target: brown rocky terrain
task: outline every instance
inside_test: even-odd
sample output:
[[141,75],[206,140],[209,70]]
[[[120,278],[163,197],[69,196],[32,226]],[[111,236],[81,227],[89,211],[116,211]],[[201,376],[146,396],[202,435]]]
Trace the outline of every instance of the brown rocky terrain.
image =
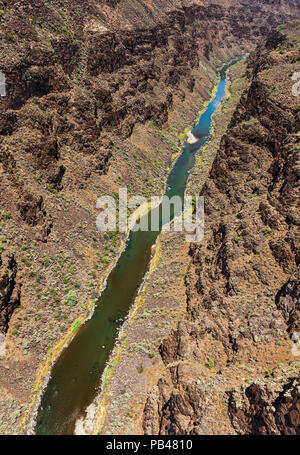
[[[215,76],[215,66],[247,48],[251,47],[274,26],[300,15],[297,0],[267,1],[234,0],[222,1],[174,0],[124,1],[71,1],[9,0],[0,2],[0,71],[6,75],[7,96],[0,99],[0,190],[2,194],[0,212],[0,331],[6,334],[6,356],[0,360],[0,432],[15,432],[17,421],[27,407],[37,367],[45,358],[47,350],[64,337],[77,318],[85,316],[97,294],[99,281],[119,252],[121,235],[106,237],[97,232],[95,223],[97,195],[116,194],[120,184],[128,186],[129,192],[144,194],[161,191],[171,158],[178,145],[177,136],[197,113],[185,105],[191,95],[201,103],[207,97]],[[290,229],[286,239],[273,238],[272,257],[283,258],[285,275],[290,273],[294,238]],[[287,317],[292,331],[297,323],[293,309],[294,276],[278,296],[277,310]],[[170,140],[164,130],[168,120],[181,105],[187,111],[186,118],[178,119]],[[269,201],[262,201],[260,212],[273,231]],[[285,209],[292,218],[293,198],[289,196],[289,208],[281,209],[280,216],[285,217]],[[293,177],[290,168],[285,167],[290,183],[283,191],[289,195]],[[223,242],[227,235],[222,229],[216,235],[216,242]],[[274,159],[274,171],[282,165],[282,158]],[[274,179],[274,195],[280,182]],[[257,130],[250,125],[255,139]]]
[[300,21],[295,21],[287,26],[274,30],[248,59],[248,71],[249,87],[245,91],[222,140],[209,176],[201,192],[205,199],[206,215],[205,242],[190,245],[191,263],[186,277],[187,313],[172,333],[160,346],[160,352],[166,371],[149,394],[144,410],[143,425],[145,434],[300,434],[300,415],[299,350],[293,348],[292,334],[299,331],[299,178],[300,98],[292,95],[292,75],[300,70]]

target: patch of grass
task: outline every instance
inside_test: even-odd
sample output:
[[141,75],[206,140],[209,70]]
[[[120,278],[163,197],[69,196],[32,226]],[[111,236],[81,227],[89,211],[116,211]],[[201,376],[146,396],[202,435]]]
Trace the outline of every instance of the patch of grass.
[[210,369],[214,367],[215,366],[215,362],[213,357],[211,357],[207,359],[205,366]]
[[239,236],[236,237],[233,239],[235,243],[240,244],[238,243],[242,240],[241,237],[237,237]]
[[73,324],[72,332],[73,334],[76,330],[77,332],[77,330],[80,326],[80,322],[78,321],[76,322],[75,322],[74,326]]
[[6,211],[2,211],[1,214],[1,218],[5,220],[11,219],[11,212],[7,211],[6,213]]
[[263,232],[266,236],[267,235],[270,233],[271,229],[268,225],[263,228]]
[[16,42],[16,38],[15,36],[11,34],[7,34],[6,38],[8,42],[14,43]]
[[62,31],[66,36],[71,37],[72,37],[72,33],[70,29],[66,26],[64,26],[63,28],[62,26]]
[[300,61],[300,55],[298,56],[294,56],[292,59],[291,63],[298,63],[296,62]]
[[33,178],[39,183],[41,183],[43,175],[41,174],[43,173],[35,173],[34,175],[33,173]]
[[4,243],[6,243],[0,240],[0,253],[2,253],[5,249]]
[[144,369],[143,365],[142,364],[137,368],[137,372],[140,374],[143,373]]
[[66,19],[65,12],[60,9],[61,10],[58,10],[59,15],[64,19]]
[[50,263],[50,259],[48,257],[44,257],[42,261],[44,266],[47,267],[48,267]]

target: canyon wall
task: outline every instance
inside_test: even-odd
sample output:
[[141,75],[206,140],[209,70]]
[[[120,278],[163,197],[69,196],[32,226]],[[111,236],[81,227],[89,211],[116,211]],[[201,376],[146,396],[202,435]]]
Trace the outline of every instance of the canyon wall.
[[272,32],[249,58],[247,72],[250,86],[245,91],[222,140],[208,178],[201,192],[205,199],[205,238],[202,243],[190,245],[190,265],[186,277],[187,313],[179,322],[176,330],[164,340],[160,347],[160,354],[165,366],[165,372],[150,393],[144,409],[143,426],[145,434],[300,434],[299,345],[295,344],[299,338],[299,209],[300,97],[292,93],[293,81],[292,76],[300,71],[300,21],[295,21]]
[[[97,232],[95,223],[97,195],[117,193],[119,185],[129,186],[129,192],[147,193],[163,189],[165,174],[178,143],[165,142],[161,151],[161,130],[167,126],[172,111],[184,105],[189,96],[205,100],[214,81],[216,65],[242,51],[253,47],[270,28],[300,15],[297,0],[267,1],[196,1],[190,0],[142,1],[108,0],[67,2],[66,1],[0,1],[0,71],[6,75],[6,97],[0,97],[0,189],[1,193],[0,284],[0,331],[6,334],[6,356],[0,360],[0,379],[1,397],[0,432],[12,432],[27,405],[38,365],[45,360],[47,350],[66,334],[76,319],[87,315],[91,303],[97,296],[99,279],[118,254],[121,240],[118,235],[107,238]],[[177,122],[175,137],[192,119],[188,117]]]

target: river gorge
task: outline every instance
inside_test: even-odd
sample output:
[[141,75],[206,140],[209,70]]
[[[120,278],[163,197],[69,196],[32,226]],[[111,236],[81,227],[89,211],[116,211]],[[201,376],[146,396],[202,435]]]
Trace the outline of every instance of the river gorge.
[[[0,434],[134,434],[163,435],[240,434],[299,434],[299,367],[297,356],[299,321],[299,101],[296,90],[299,68],[299,3],[295,0],[208,0],[146,0],[93,0],[86,2],[7,0],[0,7],[0,71],[4,86],[0,100],[0,276]],[[96,225],[98,197],[106,195],[117,201],[119,188],[126,188],[129,196],[202,196],[205,201],[205,228],[203,240],[187,242],[182,233],[164,232],[160,207],[151,212],[161,214],[156,231],[99,232]],[[142,212],[139,222],[151,216]]]

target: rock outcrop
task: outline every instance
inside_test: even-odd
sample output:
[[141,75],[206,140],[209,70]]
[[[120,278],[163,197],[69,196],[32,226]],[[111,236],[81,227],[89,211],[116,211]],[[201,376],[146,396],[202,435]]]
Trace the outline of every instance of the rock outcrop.
[[16,280],[18,271],[18,267],[16,262],[14,256],[8,256],[2,253],[0,257],[0,332],[5,334],[7,332],[11,315],[12,315],[16,307],[20,306],[20,294],[21,284]]

